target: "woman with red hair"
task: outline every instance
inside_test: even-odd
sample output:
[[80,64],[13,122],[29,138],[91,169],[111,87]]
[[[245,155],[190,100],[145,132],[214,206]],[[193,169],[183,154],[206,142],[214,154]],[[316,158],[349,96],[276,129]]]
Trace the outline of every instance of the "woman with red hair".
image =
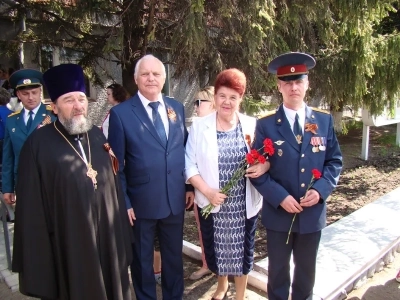
[[[246,76],[237,69],[227,69],[218,74],[215,84],[215,91],[214,98],[216,111],[202,118],[194,120],[190,131],[186,148],[186,162],[185,171],[187,180],[195,187],[195,202],[200,209],[210,204],[215,207],[208,217],[203,216],[199,209],[198,213],[207,264],[209,269],[218,276],[218,286],[212,299],[226,299],[228,288],[228,274],[235,277],[236,299],[241,300],[245,298],[248,274],[252,268],[253,262],[254,243],[257,215],[261,207],[262,201],[261,196],[250,183],[248,178],[243,177],[227,196],[219,191],[229,181],[243,159],[250,150],[249,140],[253,140],[255,131],[256,119],[239,113],[239,108],[244,96],[246,85]],[[255,178],[265,173],[269,167],[268,163],[254,165],[247,169],[247,177]]]

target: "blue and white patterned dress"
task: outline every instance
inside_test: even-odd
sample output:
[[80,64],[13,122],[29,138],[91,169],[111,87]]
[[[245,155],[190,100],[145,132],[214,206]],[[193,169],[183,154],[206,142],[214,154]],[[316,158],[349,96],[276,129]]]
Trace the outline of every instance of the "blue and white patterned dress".
[[[252,269],[254,258],[254,249],[257,215],[249,219],[246,216],[246,181],[244,176],[231,191],[229,196],[221,206],[219,212],[210,214],[206,219],[202,216],[200,210],[198,212],[205,256],[208,268],[217,275],[224,276],[228,275],[239,276],[248,274]],[[240,122],[235,129],[227,132],[222,132],[216,131],[217,137],[218,153],[219,185],[221,189],[232,176],[247,153],[247,148],[243,136]]]
[[[216,262],[218,269],[218,274],[222,276],[229,275],[239,276],[243,274],[244,243],[245,235],[246,208],[245,199],[245,177],[239,180],[237,185],[231,189],[229,196],[224,202],[219,212],[214,215],[214,243]],[[221,189],[229,180],[240,166],[240,162],[244,159],[247,152],[247,148],[243,136],[240,123],[234,130],[223,132],[217,131],[217,137],[219,153],[218,152],[219,185]]]

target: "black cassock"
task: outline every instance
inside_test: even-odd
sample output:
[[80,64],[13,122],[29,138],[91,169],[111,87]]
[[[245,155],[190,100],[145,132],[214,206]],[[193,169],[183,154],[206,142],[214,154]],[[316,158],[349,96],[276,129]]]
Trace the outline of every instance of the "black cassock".
[[[12,270],[19,273],[20,290],[23,294],[35,297],[49,299],[91,299],[102,300],[131,299],[129,286],[128,267],[131,260],[131,232],[125,206],[118,179],[113,172],[110,156],[103,146],[107,142],[101,130],[94,126],[88,133],[92,166],[97,172],[97,189],[94,189],[92,180],[86,175],[88,167],[53,125],[55,124],[77,151],[82,155],[77,141],[63,127],[60,122],[56,121],[36,131],[28,138],[21,151],[19,165],[16,190],[17,197]],[[83,134],[82,143],[87,159],[90,159],[87,135]]]

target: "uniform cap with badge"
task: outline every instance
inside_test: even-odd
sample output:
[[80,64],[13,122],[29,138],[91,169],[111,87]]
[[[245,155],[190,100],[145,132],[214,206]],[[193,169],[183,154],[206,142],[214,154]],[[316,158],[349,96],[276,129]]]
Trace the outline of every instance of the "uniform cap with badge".
[[316,63],[315,59],[310,55],[305,53],[297,52],[290,52],[281,55],[272,60],[268,65],[268,71],[269,73],[277,75],[278,79],[284,81],[289,81],[301,79],[307,76],[309,70],[315,67]]
[[16,71],[11,75],[9,79],[10,85],[12,88],[18,90],[18,89],[27,88],[34,88],[41,87],[42,85],[42,81],[43,75],[40,71],[32,69],[23,69]]

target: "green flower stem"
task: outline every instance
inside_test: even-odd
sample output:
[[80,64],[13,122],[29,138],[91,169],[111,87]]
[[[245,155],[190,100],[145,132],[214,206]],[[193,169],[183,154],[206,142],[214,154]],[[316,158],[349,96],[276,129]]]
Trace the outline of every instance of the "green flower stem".
[[[230,180],[227,182],[225,186],[221,188],[220,193],[227,195],[229,198],[230,194],[230,190],[237,185],[238,181],[246,174],[246,170],[248,165],[246,157],[240,162],[239,167],[234,173]],[[206,219],[214,208],[214,205],[210,203],[206,206],[202,208],[201,212],[202,216]],[[264,146],[257,150],[258,152],[264,148]],[[266,155],[265,151],[264,153],[260,155]]]
[[[289,227],[288,235],[286,243],[287,245],[289,240],[293,224],[295,220],[297,214],[296,212],[292,220],[290,228]],[[314,183],[314,179],[315,179],[313,175],[311,179],[311,180],[306,190],[305,195],[307,192],[307,191],[311,188],[313,183]]]
[[290,237],[290,235],[292,228],[293,224],[295,220],[297,213],[295,213],[291,223],[290,229],[289,230],[287,239],[286,243],[287,245]]

